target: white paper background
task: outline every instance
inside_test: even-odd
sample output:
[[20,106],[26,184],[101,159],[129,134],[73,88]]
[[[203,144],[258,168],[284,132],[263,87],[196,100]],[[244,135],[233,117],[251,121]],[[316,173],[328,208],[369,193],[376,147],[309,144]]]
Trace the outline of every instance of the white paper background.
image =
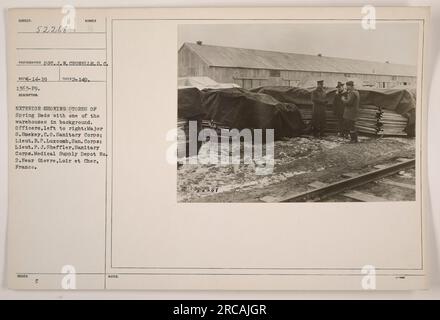
[[[428,219],[427,223],[430,241],[430,255],[432,259],[432,278],[430,290],[421,292],[378,293],[370,292],[349,293],[297,292],[262,293],[242,292],[150,292],[146,291],[142,292],[35,292],[11,291],[6,288],[5,252],[6,244],[7,206],[7,135],[6,90],[5,23],[5,9],[9,7],[60,7],[67,4],[78,6],[111,7],[128,6],[149,7],[153,6],[168,7],[181,7],[185,6],[200,7],[208,5],[212,7],[227,6],[255,6],[322,5],[361,6],[367,3],[363,1],[300,1],[212,1],[208,2],[204,1],[123,1],[119,0],[93,1],[19,1],[3,0],[1,5],[2,9],[0,20],[0,155],[0,274],[1,278],[0,299],[23,298],[87,298],[133,298],[146,299],[151,298],[176,299],[232,299],[236,298],[275,299],[334,298],[440,298],[440,269],[439,262],[440,240],[440,200],[438,196],[440,188],[440,146],[435,138],[440,136],[440,130],[438,125],[440,121],[440,94],[437,89],[430,92],[429,110],[428,149],[431,204],[431,210],[428,214]],[[438,88],[440,84],[440,71],[439,58],[440,44],[436,33],[440,28],[440,3],[434,0],[430,1],[423,1],[369,1],[368,4],[387,6],[407,5],[422,6],[431,6],[432,20],[432,37],[430,45],[431,56],[427,64],[427,69],[432,71],[431,88]]]

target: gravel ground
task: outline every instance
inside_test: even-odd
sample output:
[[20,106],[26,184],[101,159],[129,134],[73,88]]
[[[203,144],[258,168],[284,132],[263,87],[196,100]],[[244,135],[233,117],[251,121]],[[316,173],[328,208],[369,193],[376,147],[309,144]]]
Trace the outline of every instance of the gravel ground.
[[256,169],[259,165],[259,161],[253,161],[249,164],[231,165],[210,164],[208,160],[212,160],[218,157],[218,153],[208,151],[214,144],[206,143],[199,152],[199,159],[206,164],[187,164],[179,165],[177,183],[178,201],[183,202],[255,202],[266,196],[281,198],[287,195],[299,193],[306,190],[309,183],[319,181],[330,183],[340,180],[343,173],[353,172],[360,173],[371,171],[374,165],[388,163],[398,157],[413,158],[415,155],[415,139],[390,137],[384,138],[360,137],[360,143],[356,144],[350,143],[346,140],[332,135],[319,140],[308,135],[275,142],[275,161],[273,173],[265,175],[256,175]]

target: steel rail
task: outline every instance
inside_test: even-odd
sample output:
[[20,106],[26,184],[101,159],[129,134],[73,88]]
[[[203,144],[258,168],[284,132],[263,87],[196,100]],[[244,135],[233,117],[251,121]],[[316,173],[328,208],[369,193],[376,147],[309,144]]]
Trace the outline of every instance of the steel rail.
[[415,159],[404,161],[400,161],[399,163],[356,176],[333,183],[320,188],[315,189],[291,196],[286,197],[277,201],[279,202],[316,202],[335,195],[347,190],[355,188],[399,172],[404,169],[410,168],[415,166]]

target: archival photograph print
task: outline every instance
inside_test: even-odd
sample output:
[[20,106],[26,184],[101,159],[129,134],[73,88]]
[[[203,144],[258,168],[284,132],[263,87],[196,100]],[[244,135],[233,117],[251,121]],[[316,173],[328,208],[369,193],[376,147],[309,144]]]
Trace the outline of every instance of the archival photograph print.
[[369,27],[357,22],[337,22],[289,23],[181,24],[178,29],[177,174],[177,202],[256,202],[265,203],[288,202],[360,202],[415,201],[416,186],[415,153],[418,45],[419,41],[419,24],[415,22],[381,21]]

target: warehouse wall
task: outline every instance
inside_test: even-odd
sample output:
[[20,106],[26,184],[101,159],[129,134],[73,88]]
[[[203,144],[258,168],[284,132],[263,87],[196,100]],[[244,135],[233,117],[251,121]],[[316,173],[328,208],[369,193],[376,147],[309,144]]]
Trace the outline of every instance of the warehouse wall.
[[[210,67],[207,75],[218,82],[229,83],[235,83],[244,88],[251,88],[269,84],[268,83],[268,79],[270,78],[270,74],[269,70],[259,69],[237,68]],[[279,81],[282,79],[277,79],[274,81]],[[279,85],[283,85],[280,82]]]
[[415,77],[392,76],[384,75],[375,75],[353,74],[317,72],[299,71],[293,71],[281,70],[281,71],[261,69],[235,68],[215,67],[209,67],[205,74],[218,82],[231,83],[235,83],[245,88],[251,88],[266,85],[275,85],[296,86],[304,83],[310,80],[322,79],[328,82],[343,81],[348,78],[354,78],[363,80],[373,84],[378,87],[385,88],[390,88],[396,85],[415,85]]
[[197,76],[207,76],[218,82],[225,83],[235,83],[246,89],[267,85],[297,86],[311,80],[323,79],[330,83],[337,81],[343,81],[347,78],[357,78],[371,83],[380,88],[389,88],[398,85],[415,85],[415,77],[391,76],[381,75],[350,74],[301,71],[276,70],[241,68],[217,67],[209,67],[206,62],[202,59],[190,49],[183,45],[178,53],[178,77]]
[[186,46],[182,46],[178,53],[178,77],[199,76],[207,76],[209,72],[209,68],[205,62],[202,59]]

